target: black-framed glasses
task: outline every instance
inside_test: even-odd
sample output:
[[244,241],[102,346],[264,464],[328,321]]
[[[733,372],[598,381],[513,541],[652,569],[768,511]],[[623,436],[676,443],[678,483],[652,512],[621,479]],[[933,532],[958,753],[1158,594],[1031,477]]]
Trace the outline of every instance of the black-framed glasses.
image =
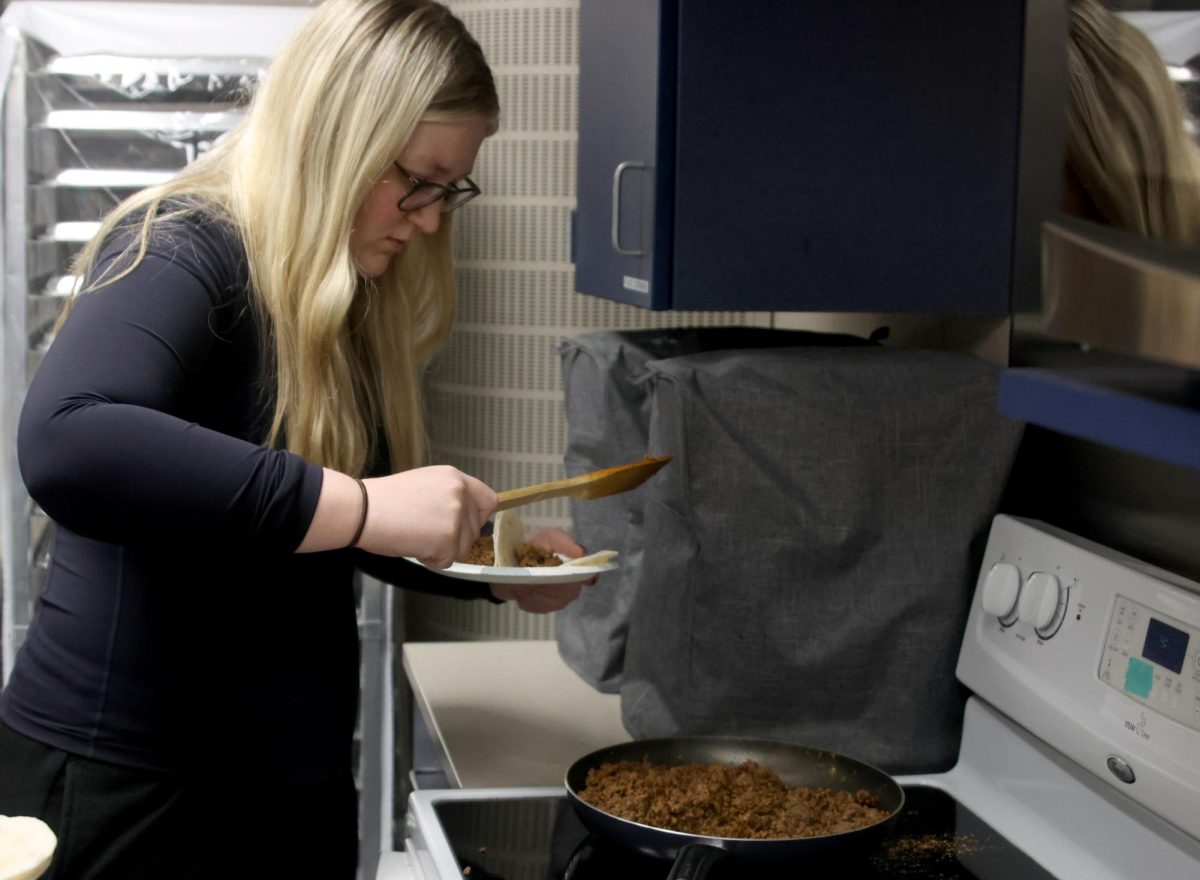
[[448,213],[460,207],[480,194],[481,190],[469,177],[465,177],[458,184],[450,186],[444,185],[417,177],[395,162],[394,166],[410,181],[410,187],[405,195],[397,202],[401,211],[415,211],[441,200],[441,213]]

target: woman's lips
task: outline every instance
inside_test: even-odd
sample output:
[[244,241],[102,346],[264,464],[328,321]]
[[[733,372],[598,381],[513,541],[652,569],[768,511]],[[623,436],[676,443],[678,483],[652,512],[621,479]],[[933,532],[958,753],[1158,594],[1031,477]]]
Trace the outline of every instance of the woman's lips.
[[406,240],[391,237],[387,237],[385,241],[387,248],[393,252],[396,252],[404,248],[406,244]]

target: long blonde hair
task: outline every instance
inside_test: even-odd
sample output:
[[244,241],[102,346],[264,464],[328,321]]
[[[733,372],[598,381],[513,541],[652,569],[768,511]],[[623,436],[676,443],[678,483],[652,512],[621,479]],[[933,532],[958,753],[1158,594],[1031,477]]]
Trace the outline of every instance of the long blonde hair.
[[1185,125],[1188,116],[1178,89],[1170,79],[1164,61],[1148,37],[1095,0],[1072,0],[1069,10],[1068,47],[1068,115],[1066,157],[1068,169],[1076,175],[1098,218],[1117,228],[1142,235],[1192,245],[1200,244],[1200,154]]
[[[492,76],[477,43],[447,8],[431,0],[325,0],[280,49],[241,123],[208,152],[169,181],[132,196],[110,214],[80,257],[81,278],[93,267],[105,237],[134,218],[142,224],[133,259],[120,261],[126,271],[144,255],[152,226],[177,214],[164,208],[164,201],[187,196],[232,224],[245,244],[255,306],[264,329],[268,388],[274,387],[275,409],[267,443],[285,447],[311,461],[352,474],[362,473],[379,455],[377,433],[382,425],[393,470],[423,463],[425,444],[420,392],[421,370],[451,330],[456,300],[448,214],[433,236],[416,236],[383,275],[371,281],[359,276],[349,248],[354,216],[372,186],[422,121],[453,121],[481,115],[495,131],[499,106]],[[113,277],[90,278],[88,290],[112,281]]]

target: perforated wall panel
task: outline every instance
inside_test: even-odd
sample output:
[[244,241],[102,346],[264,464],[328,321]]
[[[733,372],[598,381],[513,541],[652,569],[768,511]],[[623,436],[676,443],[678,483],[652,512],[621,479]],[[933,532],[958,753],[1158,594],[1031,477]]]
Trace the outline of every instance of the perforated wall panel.
[[[460,303],[458,326],[431,371],[428,392],[433,458],[473,473],[498,490],[562,477],[566,436],[558,347],[563,338],[598,329],[745,324],[769,325],[771,315],[763,313],[654,313],[576,293],[569,241],[570,213],[574,206],[577,135],[578,0],[451,0],[449,4],[481,43],[495,75],[502,106],[501,131],[484,144],[475,170],[484,195],[455,216]],[[408,639],[550,638],[553,617],[522,614],[515,607],[459,602],[414,594],[406,597]],[[526,507],[522,515],[528,526],[556,525],[571,530],[567,502],[559,499]]]

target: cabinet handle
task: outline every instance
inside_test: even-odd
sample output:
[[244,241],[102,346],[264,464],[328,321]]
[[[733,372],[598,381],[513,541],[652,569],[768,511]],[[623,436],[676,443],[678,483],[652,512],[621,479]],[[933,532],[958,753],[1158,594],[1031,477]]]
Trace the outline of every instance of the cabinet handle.
[[617,165],[613,175],[612,204],[611,233],[611,242],[614,249],[619,255],[640,256],[645,253],[639,249],[623,249],[620,244],[620,185],[622,176],[627,169],[643,169],[646,163],[637,161],[624,161]]

